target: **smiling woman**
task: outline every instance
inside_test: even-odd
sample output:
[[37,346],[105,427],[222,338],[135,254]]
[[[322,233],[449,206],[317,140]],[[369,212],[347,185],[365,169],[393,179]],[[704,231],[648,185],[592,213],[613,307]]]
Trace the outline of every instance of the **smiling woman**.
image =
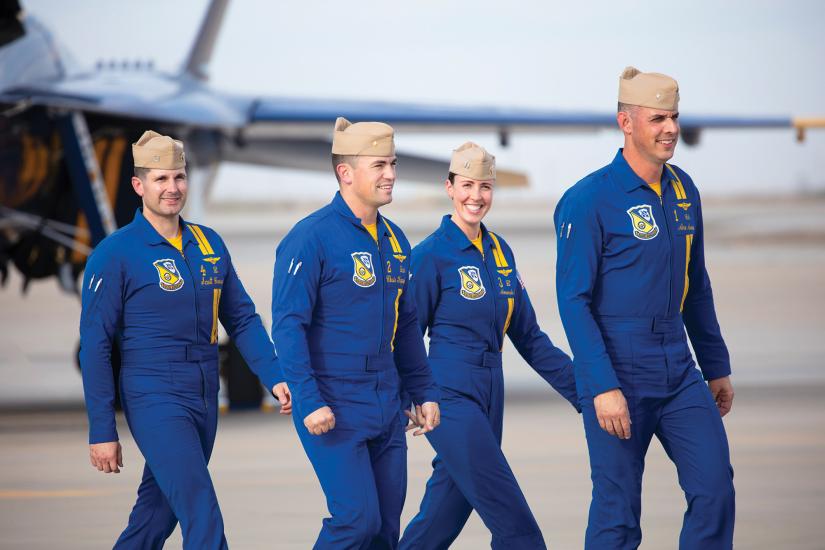
[[576,407],[576,398],[571,361],[539,328],[536,316],[518,272],[512,251],[501,236],[489,231],[481,222],[491,208],[496,177],[495,158],[480,146],[469,141],[454,151],[445,187],[453,205],[453,213],[443,217],[440,228],[412,250],[412,291],[417,303],[419,326],[430,335],[429,363],[441,391],[443,416],[441,427],[427,436],[437,454],[419,513],[406,528],[399,548],[447,548],[459,534],[474,508],[492,533],[492,548],[529,549],[546,548],[543,536],[501,448],[503,404],[502,348],[508,335],[525,361]]

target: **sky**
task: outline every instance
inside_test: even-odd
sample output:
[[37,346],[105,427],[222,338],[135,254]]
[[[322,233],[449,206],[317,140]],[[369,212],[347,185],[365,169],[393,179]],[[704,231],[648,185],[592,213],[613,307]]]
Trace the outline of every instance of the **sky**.
[[[680,82],[681,114],[825,116],[825,2],[814,1],[702,0],[681,3],[628,0],[623,2],[495,1],[329,1],[273,2],[243,0],[230,3],[210,67],[210,83],[217,89],[256,96],[287,96],[404,101],[461,105],[501,105],[556,109],[614,111],[619,75],[626,65],[673,75]],[[186,55],[207,6],[207,0],[79,1],[21,0],[26,9],[50,26],[80,66],[91,66],[99,59],[152,59],[156,67],[174,73]],[[705,194],[767,195],[776,193],[825,191],[825,172],[820,167],[825,154],[825,130],[811,133],[804,144],[796,144],[793,130],[727,131],[704,132],[699,147],[679,146],[673,162],[688,171]],[[514,135],[509,148],[502,148],[493,134],[421,136],[397,135],[397,147],[446,159],[452,150],[470,137],[496,154],[499,167],[527,171],[531,188],[512,192],[517,196],[556,197],[580,178],[609,162],[621,144],[620,133],[611,131],[592,134]],[[273,184],[291,183],[291,193],[330,194],[330,177],[293,172],[228,166],[221,171],[214,195],[225,198],[267,198],[273,194]]]

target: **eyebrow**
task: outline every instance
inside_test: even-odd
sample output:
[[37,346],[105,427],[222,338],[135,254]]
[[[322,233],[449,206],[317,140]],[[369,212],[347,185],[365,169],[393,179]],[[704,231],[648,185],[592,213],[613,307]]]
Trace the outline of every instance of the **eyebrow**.
[[667,118],[671,118],[675,120],[679,118],[679,112],[677,111],[670,115],[664,114],[652,114],[649,118],[649,120],[653,121],[654,120]]
[[370,166],[372,167],[376,167],[384,165],[388,163],[393,165],[397,165],[397,159],[392,159],[391,161],[383,160],[376,160],[372,162]]

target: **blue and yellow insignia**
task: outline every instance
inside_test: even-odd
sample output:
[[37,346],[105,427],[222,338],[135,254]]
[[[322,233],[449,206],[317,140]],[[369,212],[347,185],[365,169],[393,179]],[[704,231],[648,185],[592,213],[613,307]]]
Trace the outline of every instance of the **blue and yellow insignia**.
[[481,279],[479,267],[474,266],[463,266],[458,269],[461,281],[460,293],[463,298],[470,300],[476,300],[481,298],[486,294],[486,290]]
[[376,279],[371,253],[367,252],[355,252],[351,254],[354,264],[354,269],[353,282],[360,287],[369,287],[375,284]]
[[222,258],[218,257],[206,257],[202,259],[204,260],[203,261],[211,263],[213,266]]
[[626,210],[631,219],[633,229],[633,233],[635,237],[641,240],[649,240],[655,238],[659,233],[659,229],[652,213],[652,209],[650,205],[638,205]]
[[184,281],[176,266],[174,259],[161,259],[153,262],[154,267],[157,269],[160,281],[159,282],[160,287],[166,291],[177,291],[183,286]]

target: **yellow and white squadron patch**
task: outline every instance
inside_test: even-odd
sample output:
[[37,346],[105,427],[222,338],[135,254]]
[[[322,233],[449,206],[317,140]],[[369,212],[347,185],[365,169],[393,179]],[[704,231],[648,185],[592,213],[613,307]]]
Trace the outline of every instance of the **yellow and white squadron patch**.
[[479,268],[475,266],[463,266],[458,269],[461,280],[461,284],[460,293],[463,298],[470,300],[476,300],[481,298],[486,294],[486,290],[481,279]]
[[634,206],[627,210],[628,215],[630,216],[633,229],[633,233],[636,238],[642,240],[649,240],[655,238],[659,233],[659,229],[653,215],[651,206],[646,204]]
[[175,263],[174,259],[161,259],[153,262],[154,267],[157,269],[159,277],[159,284],[162,289],[166,291],[176,291],[183,287],[184,281]]
[[376,283],[376,277],[374,271],[374,266],[372,260],[371,253],[367,252],[355,252],[351,254],[354,264],[353,282],[360,287],[370,287]]

